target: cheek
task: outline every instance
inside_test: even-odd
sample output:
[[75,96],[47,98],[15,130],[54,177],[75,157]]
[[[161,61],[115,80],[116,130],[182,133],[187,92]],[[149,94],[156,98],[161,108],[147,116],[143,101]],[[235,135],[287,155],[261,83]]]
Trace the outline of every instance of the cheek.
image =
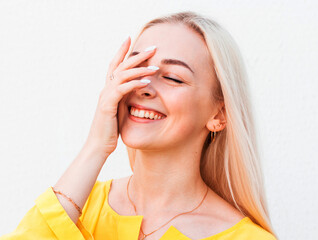
[[[197,94],[191,94],[193,95],[186,97],[188,98],[184,98],[182,108],[182,114],[180,111],[180,115],[188,119],[189,124],[193,123],[192,124],[197,127],[200,128],[205,125],[208,119],[209,115],[211,111],[211,100],[209,96],[209,94],[202,94],[202,92],[197,90]],[[200,92],[201,94],[198,93]]]
[[181,87],[175,89],[168,94],[164,97],[169,112],[175,116],[182,118],[185,118],[189,120],[194,117],[191,115],[196,115],[200,110],[201,105],[199,105],[201,100],[200,95],[196,93],[197,91],[198,90],[191,87],[187,87],[181,88]]
[[127,109],[125,108],[127,108],[126,104],[125,104],[122,102],[120,102],[118,106],[117,119],[118,117],[118,124],[119,132],[121,133],[122,128],[123,124],[123,123],[125,120]]
[[175,127],[179,128],[183,130],[189,129],[193,129],[194,128],[196,124],[199,111],[196,101],[193,101],[193,96],[181,97],[176,96],[176,101],[174,104],[170,104],[170,105],[169,109],[172,114],[174,117],[175,123]]

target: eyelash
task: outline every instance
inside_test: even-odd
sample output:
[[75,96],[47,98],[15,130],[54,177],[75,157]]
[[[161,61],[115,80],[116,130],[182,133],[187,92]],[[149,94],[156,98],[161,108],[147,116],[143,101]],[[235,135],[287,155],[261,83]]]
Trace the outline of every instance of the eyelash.
[[[177,79],[172,78],[164,76],[163,77],[163,78],[174,81],[175,82],[179,84],[183,84],[183,82]],[[140,65],[139,65],[135,67],[140,67]]]
[[176,82],[180,84],[184,83],[183,82],[179,80],[173,78],[167,77],[164,76],[163,78],[171,80]]

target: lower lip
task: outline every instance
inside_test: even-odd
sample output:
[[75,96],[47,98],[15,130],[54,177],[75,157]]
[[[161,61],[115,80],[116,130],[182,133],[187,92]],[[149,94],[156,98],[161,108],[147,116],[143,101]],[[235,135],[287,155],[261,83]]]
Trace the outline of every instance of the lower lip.
[[129,119],[130,119],[136,122],[143,123],[147,123],[159,121],[164,119],[166,117],[159,119],[154,120],[143,118],[139,118],[134,116],[129,113],[128,114]]

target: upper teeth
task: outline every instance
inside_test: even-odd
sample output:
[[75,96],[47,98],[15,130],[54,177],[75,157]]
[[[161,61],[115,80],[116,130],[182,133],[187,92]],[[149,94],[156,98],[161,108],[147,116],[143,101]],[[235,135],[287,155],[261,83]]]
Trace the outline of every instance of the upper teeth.
[[154,120],[163,118],[164,116],[158,113],[152,111],[139,109],[132,107],[131,106],[130,113],[130,114],[137,117],[144,118],[154,119]]

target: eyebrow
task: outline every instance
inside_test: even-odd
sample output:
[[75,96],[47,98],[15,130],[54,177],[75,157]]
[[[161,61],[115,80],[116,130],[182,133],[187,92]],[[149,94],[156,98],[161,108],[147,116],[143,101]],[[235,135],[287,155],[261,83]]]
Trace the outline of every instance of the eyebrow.
[[[172,65],[177,65],[182,66],[186,68],[192,72],[194,75],[194,71],[189,67],[189,65],[184,62],[180,60],[174,59],[163,59],[162,61],[161,59],[161,64]],[[128,58],[135,55],[139,54],[139,52],[135,51],[129,54]]]

